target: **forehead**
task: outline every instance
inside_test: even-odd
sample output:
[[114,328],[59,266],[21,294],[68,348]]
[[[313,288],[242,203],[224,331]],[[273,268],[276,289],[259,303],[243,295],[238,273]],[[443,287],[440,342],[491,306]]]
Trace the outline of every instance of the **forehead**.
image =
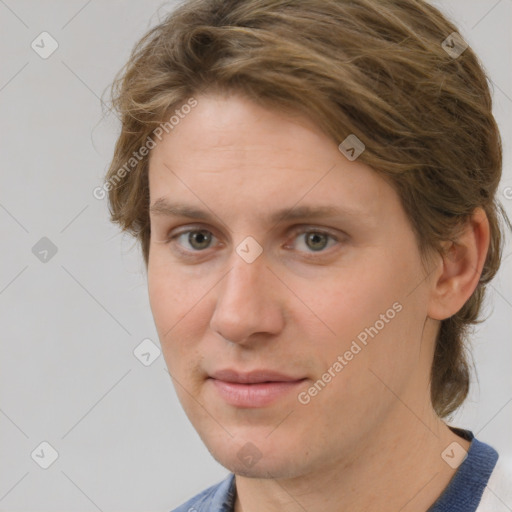
[[387,202],[395,203],[399,200],[390,185],[367,165],[356,161],[351,162],[340,152],[336,143],[328,137],[311,121],[297,114],[292,115],[264,108],[240,96],[199,96],[197,105],[170,133],[165,135],[151,153],[149,175],[152,213],[162,212],[166,208],[154,208],[158,204],[184,202],[196,209],[206,210],[209,204],[242,212],[258,211],[272,216],[273,222],[285,214],[284,209],[301,206],[318,207],[322,205],[336,205],[339,209],[361,217],[377,217],[390,206]]
[[[215,160],[209,161],[209,168],[221,170],[228,163],[241,166],[258,163],[260,168],[270,163],[276,166],[288,167],[293,162],[296,168],[303,159],[307,158],[302,167],[306,168],[318,155],[314,155],[335,144],[321,133],[314,123],[299,114],[285,113],[262,107],[240,95],[222,96],[217,94],[201,95],[197,100],[197,106],[181,119],[154,149],[151,155],[161,155],[172,150],[173,155],[169,155],[174,162],[182,162],[192,165],[196,162],[204,163],[204,159],[215,154]],[[314,153],[310,150],[317,148]]]

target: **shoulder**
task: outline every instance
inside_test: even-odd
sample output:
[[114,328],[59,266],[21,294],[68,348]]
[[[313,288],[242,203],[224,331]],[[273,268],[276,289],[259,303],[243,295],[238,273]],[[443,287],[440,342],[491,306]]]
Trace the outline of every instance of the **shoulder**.
[[483,492],[481,501],[476,512],[509,512],[512,508],[512,458],[503,458],[500,456]]
[[497,512],[495,508],[487,509],[481,509],[482,497],[494,472],[499,457],[495,449],[488,445],[475,439],[471,432],[466,432],[463,437],[472,441],[465,458],[460,465],[450,482],[436,502],[429,508],[428,512]]
[[234,504],[235,484],[234,474],[230,473],[224,480],[204,490],[183,504],[170,512],[232,512]]

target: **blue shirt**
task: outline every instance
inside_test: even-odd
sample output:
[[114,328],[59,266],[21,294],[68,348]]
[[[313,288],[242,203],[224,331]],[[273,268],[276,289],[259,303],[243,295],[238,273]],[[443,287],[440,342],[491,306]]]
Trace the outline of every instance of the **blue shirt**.
[[[498,458],[497,452],[490,446],[475,439],[472,432],[456,430],[471,442],[466,458],[458,468],[445,490],[433,505],[426,512],[478,512],[477,510],[490,477],[496,465]],[[171,512],[233,512],[236,496],[235,475],[231,473],[223,481],[208,488]]]

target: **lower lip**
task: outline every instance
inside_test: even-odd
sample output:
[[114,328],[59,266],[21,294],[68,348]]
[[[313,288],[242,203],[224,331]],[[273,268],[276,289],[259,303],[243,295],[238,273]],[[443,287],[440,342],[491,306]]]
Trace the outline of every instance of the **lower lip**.
[[254,408],[263,407],[270,404],[289,393],[295,390],[303,383],[305,379],[296,381],[280,382],[270,382],[251,384],[244,384],[228,382],[210,378],[211,381],[222,398],[229,404],[237,407]]

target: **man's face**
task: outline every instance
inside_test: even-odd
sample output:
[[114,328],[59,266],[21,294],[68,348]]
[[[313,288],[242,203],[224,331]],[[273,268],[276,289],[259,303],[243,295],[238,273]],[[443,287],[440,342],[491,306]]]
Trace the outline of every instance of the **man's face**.
[[[349,463],[370,445],[369,440],[401,431],[397,426],[420,424],[412,411],[429,408],[428,380],[432,353],[432,331],[424,328],[427,314],[428,284],[413,231],[393,188],[367,165],[346,159],[336,144],[305,118],[287,116],[260,107],[241,97],[197,96],[198,104],[151,152],[150,169],[151,237],[148,270],[150,302],[165,359],[184,410],[213,456],[229,470],[245,476],[296,477],[332,464]],[[190,214],[171,215],[169,205],[204,211],[202,220]],[[311,211],[322,208],[339,211],[313,216]],[[280,210],[288,210],[288,217],[277,218]]]

